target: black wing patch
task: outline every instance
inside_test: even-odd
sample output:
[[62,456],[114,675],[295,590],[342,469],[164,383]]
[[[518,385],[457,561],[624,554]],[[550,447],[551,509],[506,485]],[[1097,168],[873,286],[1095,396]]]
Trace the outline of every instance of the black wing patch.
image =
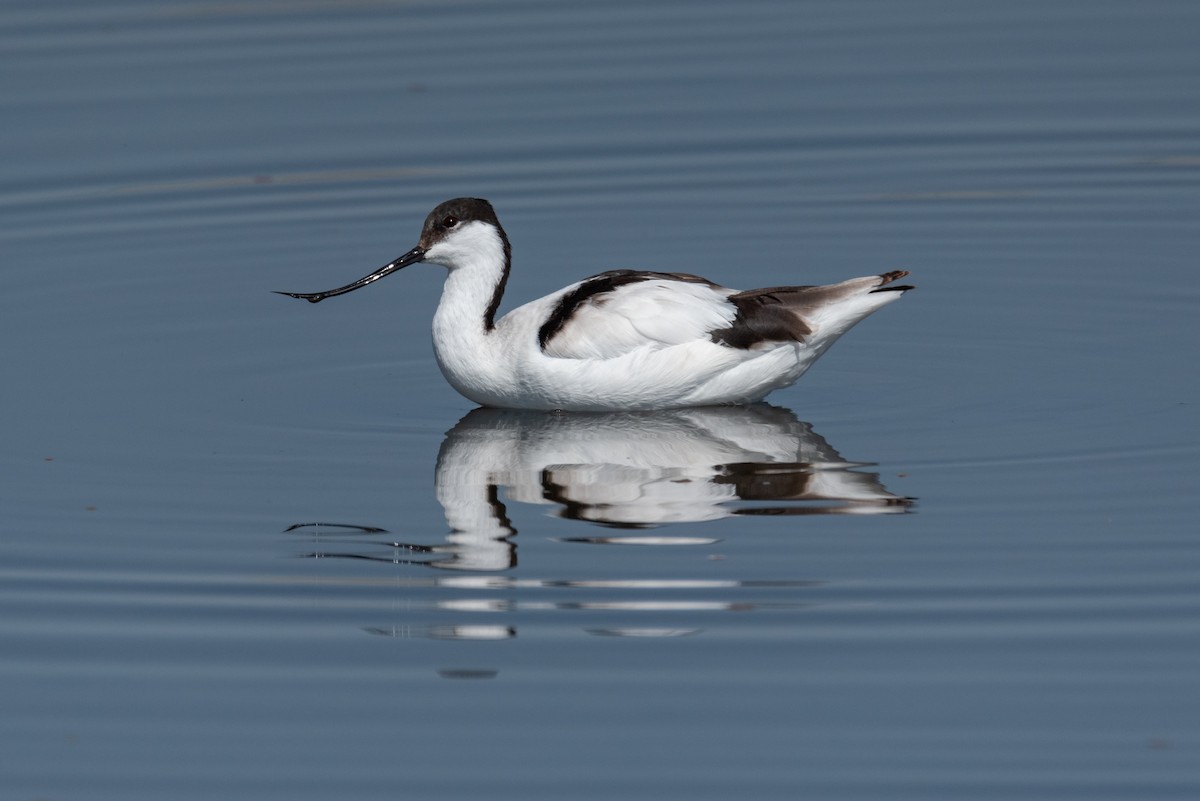
[[796,312],[797,297],[809,293],[816,287],[775,287],[751,290],[731,295],[727,300],[736,307],[737,313],[729,327],[712,331],[710,337],[715,342],[739,349],[747,349],[764,342],[800,341],[813,330]]
[[902,269],[877,276],[878,282],[872,290],[862,286],[871,279],[855,279],[837,284],[822,286],[787,286],[750,290],[730,295],[727,300],[736,307],[737,313],[729,327],[713,331],[710,335],[713,341],[736,348],[748,349],[762,343],[800,341],[813,332],[813,327],[807,320],[822,307],[864,292],[903,292],[913,288],[909,285],[883,286],[910,274]]

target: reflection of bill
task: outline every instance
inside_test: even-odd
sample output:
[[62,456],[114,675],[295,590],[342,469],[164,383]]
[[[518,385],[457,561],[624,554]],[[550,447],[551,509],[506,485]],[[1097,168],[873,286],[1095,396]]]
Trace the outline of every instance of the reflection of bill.
[[[735,515],[885,514],[908,511],[912,500],[890,493],[873,473],[861,470],[865,463],[848,463],[826,441],[786,409],[758,404],[639,413],[556,413],[477,409],[462,419],[446,436],[437,458],[436,491],[451,530],[444,543],[433,545],[390,543],[390,558],[363,553],[317,554],[420,564],[439,568],[472,571],[502,571],[516,564],[515,532],[500,494],[510,501],[557,506],[560,516],[626,529],[641,529],[673,523],[707,521]],[[708,544],[715,539],[611,533],[571,537],[570,541],[604,544],[649,545]],[[344,527],[359,536],[383,531]],[[338,534],[339,527],[324,527],[324,534]]]
[[[807,591],[824,583],[810,578],[770,578],[647,576],[538,577],[526,571],[501,574],[517,564],[516,532],[504,503],[546,504],[560,516],[606,526],[577,526],[566,542],[646,547],[711,545],[717,537],[674,534],[668,523],[716,520],[733,515],[863,514],[904,513],[912,501],[889,492],[863,464],[848,462],[788,410],[762,405],[640,413],[546,413],[478,409],[461,420],[445,438],[436,463],[436,492],[452,531],[437,544],[396,543],[383,528],[313,523],[292,528],[314,538],[317,548],[311,555],[440,568],[440,572],[376,577],[356,573],[344,580],[401,591],[400,622],[363,627],[371,635],[395,639],[507,641],[518,637],[518,620],[543,619],[546,612],[582,615],[589,622],[580,629],[597,638],[687,639],[705,629],[699,623],[715,613],[802,609],[812,604]],[[490,679],[498,672],[488,665],[462,665],[438,670],[447,679]]]
[[437,493],[453,529],[482,531],[508,525],[497,500],[497,488],[503,486],[507,499],[534,504],[557,504],[564,517],[620,526],[637,527],[718,519],[734,514],[885,513],[904,512],[911,501],[886,491],[875,474],[856,470],[864,464],[847,462],[821,437],[786,409],[761,404],[639,413],[554,414],[486,409],[471,411],[448,435],[438,456]]

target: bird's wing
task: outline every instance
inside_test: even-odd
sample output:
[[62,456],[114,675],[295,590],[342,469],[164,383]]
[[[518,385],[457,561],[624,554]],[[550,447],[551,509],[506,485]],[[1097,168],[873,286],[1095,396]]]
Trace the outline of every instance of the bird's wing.
[[688,274],[642,272],[623,270],[600,274],[567,288],[560,293],[550,314],[539,330],[539,343],[546,355],[559,358],[588,359],[614,358],[640,348],[662,348],[708,338],[711,331],[728,327],[737,313],[737,308],[726,299],[736,292]]

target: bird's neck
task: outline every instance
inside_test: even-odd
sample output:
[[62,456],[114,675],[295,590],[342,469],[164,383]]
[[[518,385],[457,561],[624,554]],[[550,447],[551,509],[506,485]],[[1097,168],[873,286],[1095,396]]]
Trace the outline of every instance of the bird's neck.
[[467,252],[458,254],[445,282],[435,319],[441,318],[445,324],[459,330],[480,331],[486,334],[493,330],[495,316],[501,300],[510,269],[510,253],[506,241],[494,235],[483,239]]
[[434,348],[440,367],[450,383],[464,395],[480,400],[470,389],[482,383],[489,383],[497,377],[489,375],[498,361],[490,354],[494,343],[495,318],[508,276],[510,257],[507,242],[497,236],[483,246],[472,248],[471,253],[458,259],[448,275],[433,322]]
[[506,285],[511,265],[511,248],[503,231],[496,226],[473,223],[465,227],[451,242],[437,245],[429,250],[429,260],[447,265],[449,269],[438,312],[451,314],[456,324],[466,324],[468,316],[476,318],[471,324],[472,329],[480,325],[486,333],[494,329],[494,319]]

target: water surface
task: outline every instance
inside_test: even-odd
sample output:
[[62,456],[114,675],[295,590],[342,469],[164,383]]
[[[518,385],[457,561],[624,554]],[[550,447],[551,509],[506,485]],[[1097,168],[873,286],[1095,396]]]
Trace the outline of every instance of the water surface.
[[[1194,523],[1200,227],[1199,11],[1189,3],[749,3],[62,3],[4,4],[0,213],[4,535],[0,539],[0,785],[12,799],[504,797],[508,798],[1195,798],[1199,792],[1200,554]],[[636,415],[535,415],[476,410],[443,382],[428,345],[441,268],[413,268],[366,291],[311,307],[269,293],[341,285],[412,247],[428,208],[457,194],[489,197],[513,239],[515,268],[503,310],[596,271],[627,267],[691,271],[737,287],[828,282],[902,267],[919,289],[854,329],[798,384],[751,408]]]

